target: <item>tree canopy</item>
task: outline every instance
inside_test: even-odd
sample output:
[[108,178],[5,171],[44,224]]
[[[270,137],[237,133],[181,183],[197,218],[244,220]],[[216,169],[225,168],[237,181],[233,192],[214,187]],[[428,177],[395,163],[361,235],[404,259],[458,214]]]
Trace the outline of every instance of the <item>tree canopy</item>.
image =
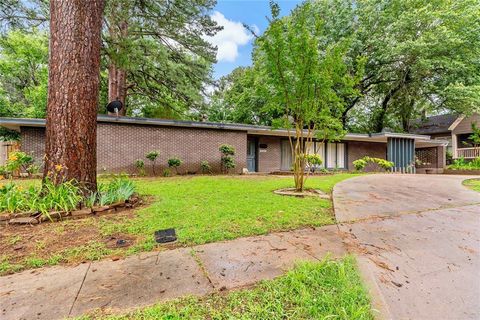
[[256,39],[253,57],[253,68],[257,75],[254,85],[260,96],[267,97],[263,109],[272,115],[272,125],[293,131],[288,135],[293,157],[293,169],[296,189],[302,191],[304,187],[306,162],[308,151],[314,138],[330,141],[340,139],[344,133],[341,123],[341,118],[346,98],[358,95],[355,87],[358,77],[349,73],[345,62],[348,39],[335,43],[323,42],[326,22],[318,12],[312,11],[313,3],[309,2],[297,7],[288,17],[280,17],[279,6],[271,2],[272,17],[269,27],[264,34]]
[[[107,0],[103,18],[102,47],[102,70],[101,105],[98,112],[105,112],[105,104],[113,97],[118,96],[118,92],[109,94],[112,79],[119,86],[130,115],[178,118],[186,117],[192,107],[200,108],[204,101],[203,91],[206,84],[211,83],[211,67],[215,60],[216,49],[205,39],[213,35],[220,29],[210,17],[210,12],[216,2],[215,0],[196,0],[192,1],[182,0],[167,1],[149,0]],[[12,32],[32,33],[32,28],[38,27],[42,30],[48,30],[49,9],[47,0],[5,0],[0,3],[0,29],[4,38]],[[48,59],[47,51],[43,59]],[[109,72],[113,69],[120,72]]]
[[[342,121],[345,129],[361,132],[378,132],[388,128],[398,131],[408,131],[412,119],[419,117],[422,113],[433,114],[448,112],[469,114],[480,110],[480,39],[477,34],[480,29],[480,3],[475,0],[452,1],[444,0],[423,1],[419,0],[318,0],[304,2],[291,15],[300,10],[307,10],[311,16],[320,16],[322,21],[322,32],[317,39],[322,46],[343,46],[345,53],[344,64],[352,79],[357,79],[354,91],[343,91],[335,87],[335,92],[343,104]],[[226,112],[223,116],[228,122],[242,119],[236,115],[242,110],[250,110],[256,114],[255,122],[268,124],[276,115],[258,111],[264,105],[275,103],[275,95],[269,92],[254,96],[259,105],[243,98],[245,89],[238,91],[252,78],[262,78],[261,71],[254,67],[258,59],[254,57],[253,67],[243,76],[237,72],[234,76],[225,76],[229,81],[229,86],[221,86],[214,92],[214,98],[221,95],[221,99],[211,99],[211,112],[222,109]],[[311,19],[307,24],[310,28],[314,27]],[[319,59],[324,58],[320,52]]]

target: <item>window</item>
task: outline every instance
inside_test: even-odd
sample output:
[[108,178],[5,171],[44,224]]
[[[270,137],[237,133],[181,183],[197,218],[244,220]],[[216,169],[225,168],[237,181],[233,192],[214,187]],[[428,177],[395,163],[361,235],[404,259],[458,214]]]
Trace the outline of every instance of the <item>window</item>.
[[346,158],[346,147],[344,143],[331,143],[313,142],[307,153],[312,154],[318,154],[321,158],[323,162],[321,166],[323,168],[327,168],[331,169],[338,168],[343,169],[347,167],[345,162]]
[[458,134],[457,137],[457,148],[470,148],[474,147],[474,143],[473,142],[471,138],[470,140],[471,133],[466,133],[468,134]]

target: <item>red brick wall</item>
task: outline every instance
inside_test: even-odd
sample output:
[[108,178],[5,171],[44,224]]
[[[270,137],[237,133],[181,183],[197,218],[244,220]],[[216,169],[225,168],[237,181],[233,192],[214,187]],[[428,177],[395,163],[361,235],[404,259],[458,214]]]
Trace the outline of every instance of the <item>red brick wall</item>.
[[258,172],[272,172],[280,170],[281,160],[281,137],[277,137],[259,136],[258,139],[258,145],[262,144],[266,144],[267,148],[262,151],[259,147],[258,154]]
[[348,170],[354,170],[353,161],[365,157],[363,156],[368,156],[377,158],[386,159],[387,155],[387,144],[385,143],[363,142],[355,141],[347,141],[347,152],[348,166]]
[[[98,172],[135,172],[134,161],[139,158],[145,161],[147,170],[151,170],[150,161],[144,158],[146,153],[153,150],[158,150],[160,154],[156,162],[157,173],[161,173],[163,169],[167,167],[167,159],[174,156],[179,157],[183,162],[178,172],[200,172],[200,161],[208,161],[216,173],[220,170],[220,157],[219,146],[223,144],[230,144],[236,148],[236,172],[241,172],[246,166],[246,149],[247,137],[246,132],[209,129],[202,129],[137,125],[111,124],[99,123],[97,132],[98,136],[97,163]],[[22,127],[22,150],[33,154],[38,162],[42,160],[44,153],[45,128],[30,128]]]

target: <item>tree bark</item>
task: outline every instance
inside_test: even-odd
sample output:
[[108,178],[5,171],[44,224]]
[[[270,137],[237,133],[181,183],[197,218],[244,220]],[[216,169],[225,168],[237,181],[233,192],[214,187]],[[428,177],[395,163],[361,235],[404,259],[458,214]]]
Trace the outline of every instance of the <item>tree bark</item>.
[[[119,68],[112,62],[109,66],[108,73],[108,101],[110,102],[118,100],[122,102],[123,108],[119,110],[118,115],[122,116],[126,116],[126,106],[125,104],[127,91],[126,86],[126,71]],[[108,115],[115,115],[117,114],[109,112]]]
[[[110,59],[110,63],[108,71],[108,98],[109,102],[115,101],[117,100],[122,102],[123,107],[118,113],[119,116],[126,116],[126,110],[127,82],[127,73],[125,69],[117,65],[114,59]],[[110,37],[114,43],[128,36],[128,22],[122,20],[118,26],[114,25],[109,28]],[[118,44],[116,50],[118,55],[122,55],[125,54],[123,48]],[[114,12],[111,14],[115,15],[116,10],[120,10],[114,6]],[[109,115],[115,115],[117,114],[109,112]]]
[[50,35],[49,78],[46,129],[46,153],[45,160],[44,179],[49,177],[57,184],[69,180],[75,180],[85,193],[95,191],[97,187],[96,178],[96,132],[97,124],[96,120],[99,100],[99,84],[101,31],[104,0],[50,0]]

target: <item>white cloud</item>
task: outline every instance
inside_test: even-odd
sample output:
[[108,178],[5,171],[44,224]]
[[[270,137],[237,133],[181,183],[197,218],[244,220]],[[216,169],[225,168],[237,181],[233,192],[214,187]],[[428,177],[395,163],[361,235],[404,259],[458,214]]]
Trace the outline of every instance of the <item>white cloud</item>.
[[[212,44],[218,47],[217,55],[217,60],[220,61],[234,62],[238,56],[238,47],[247,44],[252,39],[252,35],[244,27],[242,23],[233,21],[226,18],[222,13],[215,11],[211,17],[218,25],[223,26],[223,29],[214,36],[206,39]],[[258,29],[255,25],[253,29]]]

